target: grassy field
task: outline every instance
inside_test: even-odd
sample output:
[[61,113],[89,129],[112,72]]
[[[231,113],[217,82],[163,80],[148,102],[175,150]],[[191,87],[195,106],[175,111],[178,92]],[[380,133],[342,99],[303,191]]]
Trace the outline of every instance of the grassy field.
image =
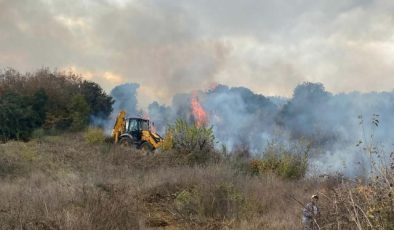
[[[185,164],[172,153],[158,153],[148,155],[137,150],[126,150],[108,143],[86,139],[82,132],[57,136],[44,136],[29,142],[19,142],[11,141],[0,145],[0,229],[301,229],[301,207],[291,196],[304,203],[308,202],[311,194],[319,192],[322,214],[318,221],[321,229],[392,229],[391,221],[393,217],[393,200],[390,193],[391,187],[369,185],[347,181],[338,177],[298,179],[284,179],[268,172],[253,175],[244,171],[234,159],[222,159],[203,165],[195,165]],[[384,216],[370,210],[371,206],[380,204],[386,205],[379,213],[387,212]],[[369,204],[379,193],[383,201]]]

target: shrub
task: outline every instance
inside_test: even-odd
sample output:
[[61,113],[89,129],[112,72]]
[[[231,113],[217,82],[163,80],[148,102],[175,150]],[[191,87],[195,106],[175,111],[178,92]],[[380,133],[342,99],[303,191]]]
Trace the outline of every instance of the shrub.
[[214,142],[215,138],[211,127],[209,128],[204,126],[198,127],[197,126],[188,124],[185,120],[177,120],[174,124],[169,126],[165,137],[165,141],[163,146],[164,150],[173,149],[178,153],[186,157],[187,161],[192,164],[196,163],[201,164],[205,163],[219,156],[214,152]]
[[32,132],[31,137],[34,139],[41,139],[45,136],[45,132],[43,128],[39,128],[37,129],[36,129]]
[[173,131],[171,130],[167,130],[167,131],[164,137],[163,142],[160,148],[165,151],[167,151],[173,149],[174,146],[173,141]]
[[307,152],[303,153],[294,153],[289,151],[282,148],[275,148],[272,144],[266,151],[261,159],[255,159],[250,161],[249,170],[251,174],[255,175],[263,173],[271,172],[283,178],[290,179],[299,179],[305,176],[308,166],[308,156]]
[[368,185],[360,181],[352,182],[346,179],[342,179],[342,182],[337,186],[330,190],[324,195],[326,199],[323,199],[321,203],[321,208],[325,210],[321,219],[321,226],[331,226],[335,225],[343,229],[352,229],[356,226],[360,229],[394,229],[394,215],[393,206],[394,201],[390,184],[394,182],[392,179],[384,178],[370,179]]
[[88,128],[85,133],[84,136],[86,142],[90,144],[99,144],[104,143],[105,139],[105,136],[103,130],[99,128]]

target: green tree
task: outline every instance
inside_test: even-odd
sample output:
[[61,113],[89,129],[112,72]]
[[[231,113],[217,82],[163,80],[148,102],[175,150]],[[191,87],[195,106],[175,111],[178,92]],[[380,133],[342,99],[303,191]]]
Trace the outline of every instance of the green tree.
[[102,88],[96,83],[84,80],[81,86],[81,92],[84,97],[90,108],[90,114],[93,116],[104,119],[108,117],[112,111],[112,106],[114,102],[114,101],[111,96],[108,96]]
[[11,139],[27,140],[35,127],[35,122],[32,122],[36,115],[32,109],[32,107],[29,103],[30,99],[14,92],[7,92],[0,97],[0,140],[5,141]]
[[71,118],[72,119],[71,128],[74,132],[75,131],[81,130],[87,126],[89,121],[90,109],[88,104],[85,99],[82,95],[77,95],[72,98],[72,99],[69,105],[69,109]]
[[[4,126],[0,127],[2,139],[19,138],[28,136],[27,127],[40,128],[57,131],[72,129],[79,130],[87,125],[91,117],[106,119],[112,111],[112,105],[114,102],[111,96],[107,95],[99,85],[93,82],[82,80],[82,77],[71,72],[61,72],[51,71],[47,68],[43,68],[33,73],[28,73],[22,74],[15,70],[9,69],[0,72],[0,94],[2,105],[0,113],[3,119],[1,122]],[[21,129],[15,122],[21,122],[25,120],[15,120],[16,118],[20,119],[22,115],[28,119],[29,123],[25,124],[25,128]],[[13,96],[5,95],[9,93],[13,92]],[[16,129],[12,126],[16,124],[19,129]]]
[[43,124],[46,118],[46,106],[48,99],[48,97],[44,89],[40,88],[40,89],[36,91],[32,98],[32,108],[36,116],[35,120],[35,124],[37,127],[41,127]]

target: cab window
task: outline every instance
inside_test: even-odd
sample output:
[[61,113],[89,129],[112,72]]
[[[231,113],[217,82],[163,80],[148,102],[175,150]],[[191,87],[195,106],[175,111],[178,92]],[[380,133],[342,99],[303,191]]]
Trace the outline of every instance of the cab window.
[[138,124],[137,120],[130,119],[128,123],[129,123],[127,129],[129,132],[138,131]]

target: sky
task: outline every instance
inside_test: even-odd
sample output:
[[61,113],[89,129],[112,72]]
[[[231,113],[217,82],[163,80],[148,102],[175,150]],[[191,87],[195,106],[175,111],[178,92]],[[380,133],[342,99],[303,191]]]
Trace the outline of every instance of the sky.
[[138,94],[140,106],[145,106],[154,100],[169,104],[174,94],[210,88],[218,84],[247,87],[257,93],[270,96],[291,96],[295,87],[302,82],[322,82],[328,91],[335,93],[357,91],[365,92],[376,91],[393,91],[394,84],[394,1],[390,0],[286,0],[140,0],[0,0],[0,69],[11,67],[23,72],[36,70],[42,67],[48,67],[55,70],[76,72],[85,78],[97,82],[108,92],[115,86],[124,83],[131,82],[140,84]]

